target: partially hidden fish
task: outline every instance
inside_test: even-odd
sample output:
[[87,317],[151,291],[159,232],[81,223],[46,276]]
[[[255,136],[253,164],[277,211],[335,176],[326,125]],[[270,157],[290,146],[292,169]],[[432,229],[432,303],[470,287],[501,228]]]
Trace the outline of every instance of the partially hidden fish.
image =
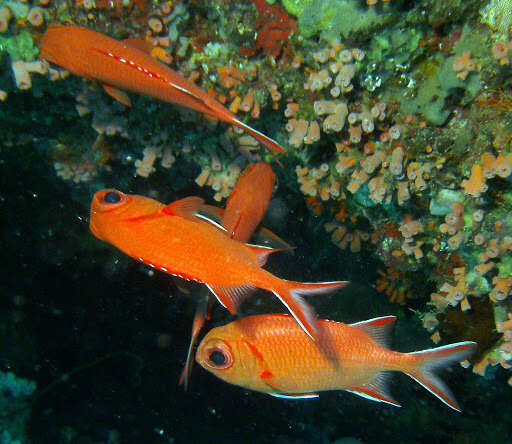
[[137,260],[166,273],[205,284],[224,307],[234,314],[243,301],[257,288],[265,289],[275,294],[287,308],[307,334],[314,339],[316,335],[316,316],[312,307],[304,301],[303,296],[330,292],[344,287],[348,282],[340,281],[317,283],[301,283],[278,278],[262,268],[270,254],[277,250],[242,243],[231,239],[219,230],[197,218],[196,214],[204,201],[198,197],[190,197],[165,205],[153,199],[137,195],[128,195],[112,189],[96,192],[91,204],[90,230],[100,239],[110,243]]
[[240,128],[252,136],[273,153],[284,153],[285,151],[277,142],[239,120],[236,116],[214,99],[206,92],[177,72],[159,62],[144,51],[133,40],[119,41],[87,28],[74,25],[63,25],[52,23],[42,37],[40,57],[65,68],[74,74],[99,82],[103,85],[107,93],[127,106],[131,105],[130,99],[124,90],[146,95],[164,101],[176,104],[209,115]]
[[222,225],[227,231],[228,235],[234,239],[243,242],[248,242],[263,218],[271,198],[276,179],[275,174],[269,164],[264,162],[258,162],[248,165],[238,180],[226,203],[226,209],[223,216]]
[[467,359],[475,350],[476,342],[460,342],[432,349],[409,353],[400,353],[387,348],[388,333],[396,318],[392,316],[381,317],[348,325],[328,320],[318,320],[317,342],[311,341],[289,315],[269,314],[246,317],[211,330],[201,341],[196,354],[196,361],[207,370],[226,382],[253,390],[284,398],[315,398],[321,390],[345,390],[375,401],[400,406],[388,393],[387,383],[389,371],[400,371],[410,376],[454,410],[460,411],[460,407],[446,385],[434,374],[435,370]]

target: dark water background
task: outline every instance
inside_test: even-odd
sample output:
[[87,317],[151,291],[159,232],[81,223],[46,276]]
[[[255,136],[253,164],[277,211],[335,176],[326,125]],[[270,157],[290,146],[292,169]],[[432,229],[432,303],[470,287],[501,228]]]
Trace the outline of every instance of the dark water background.
[[[0,154],[1,273],[0,310],[0,369],[38,382],[38,389],[26,409],[31,412],[28,433],[34,443],[95,443],[99,442],[154,443],[188,442],[327,443],[347,436],[371,443],[389,442],[398,443],[448,442],[452,443],[511,442],[511,388],[506,385],[506,373],[491,371],[487,380],[457,366],[442,374],[464,410],[462,414],[452,411],[408,377],[396,374],[390,391],[402,405],[401,409],[375,403],[344,392],[322,393],[318,400],[286,401],[228,385],[196,365],[188,393],[176,384],[184,362],[195,305],[194,298],[180,293],[166,274],[148,275],[148,269],[92,236],[88,230],[88,207],[94,191],[102,184],[119,187],[116,170],[91,185],[70,185],[57,178],[40,145],[31,143],[20,146],[2,146]],[[335,294],[314,298],[319,315],[348,323],[382,315],[394,314],[399,316],[392,340],[394,350],[409,351],[432,347],[427,334],[415,317],[413,310],[388,303],[368,285],[375,280],[378,264],[365,254],[351,255],[331,245],[319,222],[305,207],[301,198],[281,186],[276,195],[287,204],[286,239],[298,247],[294,256],[274,255],[266,268],[280,276],[304,281],[350,279],[353,285]],[[125,179],[123,191],[144,194],[158,188],[163,202],[204,191],[187,185],[194,174],[184,166],[179,172],[184,180],[168,184],[158,173],[149,180]],[[281,305],[263,291],[244,306],[243,313],[282,311]],[[207,329],[233,319],[218,304]],[[171,338],[167,349],[157,346],[161,333]],[[17,412],[4,412],[4,419],[15,419]]]

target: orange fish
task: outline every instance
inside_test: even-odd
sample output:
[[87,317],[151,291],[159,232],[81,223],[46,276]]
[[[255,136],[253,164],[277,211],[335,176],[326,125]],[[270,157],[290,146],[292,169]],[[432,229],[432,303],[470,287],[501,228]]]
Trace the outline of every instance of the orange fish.
[[167,273],[206,284],[222,305],[234,314],[245,298],[256,288],[265,289],[275,294],[285,305],[308,335],[315,338],[316,318],[313,310],[301,296],[335,291],[346,285],[346,281],[319,283],[303,283],[283,280],[262,269],[269,254],[277,250],[242,243],[231,239],[223,233],[195,216],[203,202],[202,198],[190,197],[177,201],[167,206],[153,199],[136,195],[128,195],[116,190],[107,189],[96,193],[91,204],[90,225],[91,231],[100,239],[110,243],[132,257],[152,267]]
[[40,57],[50,62],[60,65],[73,73],[101,83],[104,87],[107,93],[127,106],[131,104],[129,97],[123,90],[127,90],[196,110],[241,128],[274,153],[285,153],[284,149],[275,141],[240,121],[236,116],[206,93],[179,73],[162,64],[140,49],[141,44],[135,44],[133,40],[119,41],[87,28],[73,25],[66,26],[52,23],[42,37]]
[[372,400],[400,406],[387,392],[387,371],[400,371],[409,375],[451,408],[460,411],[459,406],[448,388],[432,371],[466,359],[475,351],[475,342],[460,342],[432,349],[409,353],[394,352],[386,347],[389,330],[396,318],[392,316],[381,317],[349,325],[327,320],[318,320],[317,341],[313,343],[288,315],[272,314],[246,317],[210,331],[201,342],[196,353],[196,361],[207,370],[229,383],[282,398],[310,398],[319,396],[316,392],[330,390],[346,390]]

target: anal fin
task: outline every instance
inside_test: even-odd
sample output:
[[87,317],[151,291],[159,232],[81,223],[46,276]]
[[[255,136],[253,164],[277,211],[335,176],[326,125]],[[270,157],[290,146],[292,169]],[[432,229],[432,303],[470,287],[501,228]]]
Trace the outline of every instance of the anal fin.
[[215,295],[218,300],[225,308],[229,310],[231,314],[236,314],[243,301],[257,288],[251,285],[243,285],[235,287],[227,286],[215,286],[206,284],[211,292]]
[[286,399],[292,399],[296,400],[301,399],[314,399],[319,397],[320,396],[316,393],[270,393],[268,394],[274,397]]
[[387,385],[389,372],[380,372],[372,382],[363,386],[353,387],[346,390],[352,393],[356,394],[367,399],[373,400],[373,401],[386,403],[398,407],[402,406],[390,396],[387,392]]

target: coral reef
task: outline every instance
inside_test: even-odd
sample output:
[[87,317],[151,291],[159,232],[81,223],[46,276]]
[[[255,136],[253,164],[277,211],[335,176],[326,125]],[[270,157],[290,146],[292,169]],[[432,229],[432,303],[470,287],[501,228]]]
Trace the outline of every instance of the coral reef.
[[[391,301],[402,316],[415,312],[409,323],[425,328],[434,343],[475,339],[480,347],[468,366],[488,380],[509,380],[512,363],[512,83],[510,77],[512,42],[510,0],[466,1],[421,0],[410,2],[364,0],[198,1],[157,1],[41,0],[34,2],[0,0],[0,144],[4,147],[37,152],[59,179],[59,186],[73,191],[85,209],[90,193],[106,185],[155,193],[196,194],[220,203],[228,196],[247,162],[261,159],[274,162],[252,137],[207,116],[133,94],[130,109],[111,99],[101,86],[37,59],[41,36],[50,22],[75,22],[119,39],[134,38],[155,58],[177,70],[237,115],[239,119],[278,141],[288,151],[277,159],[284,167],[278,170],[279,198],[295,208],[309,208],[310,213],[291,213],[286,222],[314,226],[318,249],[332,249],[343,261],[357,264],[369,257],[379,262],[378,271],[353,278],[369,281],[381,295],[371,301],[383,311]],[[103,267],[115,270],[119,259]]]

